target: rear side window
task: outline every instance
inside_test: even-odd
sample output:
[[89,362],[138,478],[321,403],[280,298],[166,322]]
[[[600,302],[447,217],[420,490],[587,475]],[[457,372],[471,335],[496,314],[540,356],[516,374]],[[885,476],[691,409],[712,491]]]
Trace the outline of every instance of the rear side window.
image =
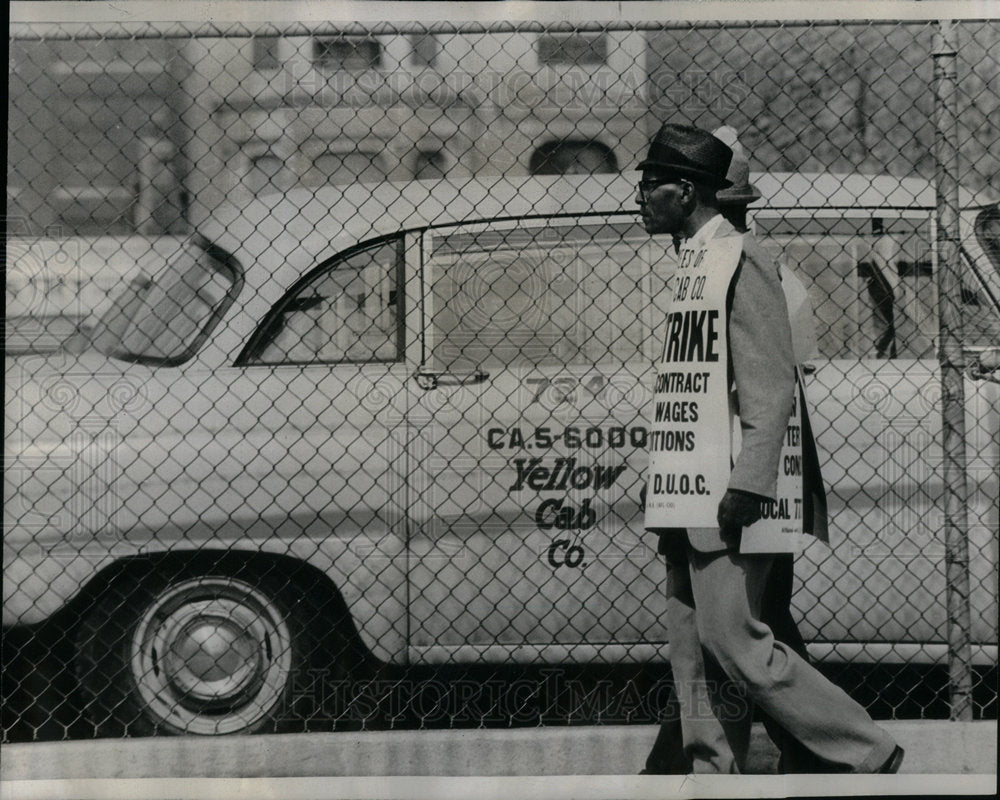
[[1000,206],[994,206],[984,210],[978,214],[974,223],[974,228],[977,240],[989,259],[993,269],[1000,269]]
[[834,215],[814,216],[770,215],[765,212],[755,218],[756,231],[763,244],[805,283],[814,312],[820,356],[829,358],[891,359],[932,357],[937,333],[936,291],[932,271],[932,258],[929,215],[912,218]]
[[972,346],[997,346],[1000,342],[1000,272],[1000,206],[993,206],[977,213],[973,225],[975,237],[986,259],[975,260],[963,246],[964,266],[968,279],[963,276],[962,296],[963,304],[963,333],[965,341]]
[[153,276],[141,275],[134,279],[99,320],[90,336],[90,345],[104,354],[124,360],[156,365],[172,366],[185,362],[197,352],[242,287],[242,270],[229,254],[202,241],[190,240],[173,255],[166,267]]
[[403,304],[401,286],[403,239],[399,236],[355,248],[321,265],[301,281],[272,309],[248,344],[245,354],[238,363],[263,364],[287,364],[389,362],[400,360],[403,349]]
[[478,229],[458,228],[434,234],[428,267],[433,301],[431,320],[431,363],[442,370],[463,371],[481,367],[617,364],[649,360],[642,352],[648,331],[642,311],[648,304],[648,268],[644,250],[650,237],[634,223],[600,221],[551,227],[485,226]]
[[[758,236],[768,249],[805,282],[814,311],[820,355],[827,358],[909,359],[934,357],[939,328],[936,279],[933,271],[932,220],[930,213],[908,216],[817,215],[810,217],[762,213],[754,220]],[[999,338],[996,310],[968,263],[962,265],[960,307],[963,319],[964,340],[967,345],[995,344]]]

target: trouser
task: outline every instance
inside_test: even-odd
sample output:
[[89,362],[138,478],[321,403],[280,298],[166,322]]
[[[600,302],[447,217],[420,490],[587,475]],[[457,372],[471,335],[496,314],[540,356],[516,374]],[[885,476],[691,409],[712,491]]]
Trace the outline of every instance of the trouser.
[[[793,590],[794,558],[793,554],[781,554],[774,557],[764,588],[761,604],[761,620],[771,628],[776,639],[786,644],[808,662],[806,647],[792,615],[790,607]],[[646,759],[645,768],[649,774],[685,774],[691,771],[691,765],[685,756],[681,720],[681,712],[675,691],[672,686],[662,713],[658,735]],[[768,716],[763,713],[762,720],[768,735],[780,751],[778,770],[782,773],[817,773],[829,771],[824,764]],[[668,552],[667,548],[661,545],[660,553]]]
[[[791,613],[791,601],[793,590],[794,568],[794,557],[791,553],[773,556],[761,602],[761,621],[770,627],[776,640],[788,646],[807,663],[811,663],[805,643]],[[779,773],[815,773],[827,771],[826,765],[764,712],[761,718],[768,735],[780,750]]]
[[687,564],[669,559],[667,574],[667,621],[672,672],[680,706],[684,751],[693,772],[735,773],[745,769],[754,703],[804,747],[837,770],[872,773],[890,757],[896,742],[873,722],[865,710],[786,645],[776,640],[770,628],[760,621],[760,601],[773,556],[739,554],[735,549],[703,554],[687,546]]

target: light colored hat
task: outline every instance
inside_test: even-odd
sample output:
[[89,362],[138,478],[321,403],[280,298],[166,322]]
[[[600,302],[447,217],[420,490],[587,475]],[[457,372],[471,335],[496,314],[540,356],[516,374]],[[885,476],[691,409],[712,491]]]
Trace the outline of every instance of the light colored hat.
[[722,126],[714,131],[713,135],[729,147],[734,152],[726,177],[732,186],[717,191],[716,196],[718,203],[725,205],[744,205],[752,203],[761,198],[761,194],[757,187],[749,182],[749,162],[735,129],[729,126]]

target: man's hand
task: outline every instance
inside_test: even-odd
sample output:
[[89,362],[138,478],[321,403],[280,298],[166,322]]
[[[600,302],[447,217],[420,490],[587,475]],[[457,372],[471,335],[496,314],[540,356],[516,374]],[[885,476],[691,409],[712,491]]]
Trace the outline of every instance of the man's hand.
[[765,498],[750,493],[732,490],[728,490],[718,505],[717,519],[722,536],[738,539],[743,528],[753,524],[761,518],[760,505]]

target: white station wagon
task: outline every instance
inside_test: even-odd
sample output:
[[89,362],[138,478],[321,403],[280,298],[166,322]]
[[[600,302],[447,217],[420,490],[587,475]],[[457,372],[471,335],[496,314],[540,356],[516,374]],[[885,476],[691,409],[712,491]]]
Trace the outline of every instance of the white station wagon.
[[[213,734],[257,730],[287,710],[296,676],[313,667],[348,676],[368,664],[632,662],[666,661],[664,566],[643,529],[640,503],[656,340],[674,264],[670,238],[648,237],[636,220],[635,174],[331,187],[248,198],[218,210],[191,239],[157,241],[160,267],[138,266],[95,326],[53,354],[8,356],[4,625],[30,625],[61,614],[75,627],[76,674],[91,722],[129,724],[131,729]],[[923,180],[774,174],[754,177],[764,196],[753,216],[757,233],[805,283],[815,311],[819,350],[806,366],[808,392],[831,508],[831,546],[808,541],[798,561],[795,611],[813,656],[828,660],[943,663],[947,652],[938,369],[934,192]],[[969,377],[965,385],[973,654],[977,663],[996,664],[999,385]],[[962,215],[962,308],[968,357],[1000,346],[998,207],[969,204]]]

